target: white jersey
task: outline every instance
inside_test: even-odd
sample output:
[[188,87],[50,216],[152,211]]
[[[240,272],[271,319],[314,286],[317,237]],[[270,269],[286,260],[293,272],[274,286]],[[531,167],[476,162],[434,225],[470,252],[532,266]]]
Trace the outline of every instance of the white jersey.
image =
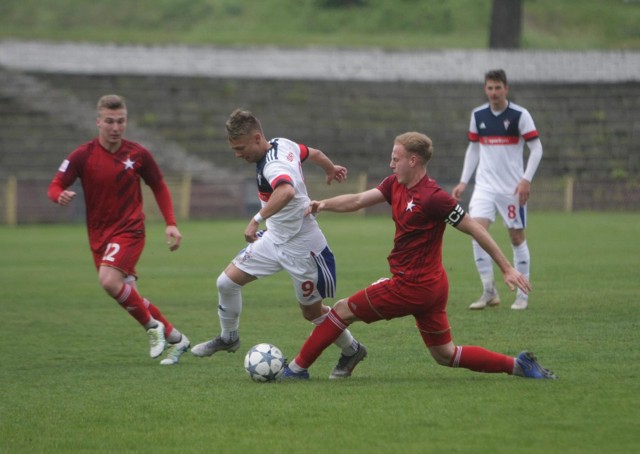
[[302,256],[308,256],[310,251],[314,253],[320,253],[327,245],[326,240],[319,227],[314,216],[305,216],[305,212],[310,202],[304,180],[302,169],[302,162],[306,160],[309,155],[309,149],[305,146],[284,138],[275,138],[270,141],[271,147],[263,159],[257,163],[257,180],[259,195],[262,206],[266,205],[274,189],[281,184],[290,184],[295,189],[295,194],[292,200],[278,212],[268,218],[266,222],[267,228],[265,235],[275,244],[286,244],[287,251],[293,255]]
[[[520,180],[525,176],[524,163],[524,143],[539,138],[532,116],[526,109],[510,102],[504,111],[497,114],[492,111],[488,103],[478,107],[472,111],[470,120],[469,135],[470,146],[463,170],[461,181],[467,184],[477,164],[476,178],[476,187],[493,193],[512,194]],[[530,181],[541,157],[541,149],[532,160],[530,155],[531,169],[527,168],[527,176]],[[474,152],[478,154],[477,158],[473,157]]]

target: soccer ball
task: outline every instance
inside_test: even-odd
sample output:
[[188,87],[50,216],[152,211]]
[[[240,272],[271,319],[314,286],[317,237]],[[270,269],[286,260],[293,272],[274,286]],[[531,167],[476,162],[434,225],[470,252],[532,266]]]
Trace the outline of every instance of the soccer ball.
[[247,353],[244,360],[244,367],[251,379],[258,382],[265,382],[277,380],[283,372],[286,361],[283,354],[279,348],[271,344],[265,343],[254,345]]

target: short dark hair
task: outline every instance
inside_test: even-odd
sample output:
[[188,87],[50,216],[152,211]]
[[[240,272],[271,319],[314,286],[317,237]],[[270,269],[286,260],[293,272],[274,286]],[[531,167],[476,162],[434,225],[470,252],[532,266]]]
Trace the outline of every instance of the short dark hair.
[[240,137],[251,133],[257,131],[263,134],[263,133],[260,121],[248,110],[236,109],[230,115],[225,125],[228,140],[234,140]]
[[491,70],[485,73],[485,83],[489,80],[502,82],[506,87],[507,83],[507,77],[505,71],[501,69],[497,69],[495,70]]

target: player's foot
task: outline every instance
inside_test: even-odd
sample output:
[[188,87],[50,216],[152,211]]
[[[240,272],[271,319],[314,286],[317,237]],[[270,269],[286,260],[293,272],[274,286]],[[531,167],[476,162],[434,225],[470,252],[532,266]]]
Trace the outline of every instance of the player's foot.
[[309,372],[306,369],[302,371],[297,373],[292,371],[287,364],[281,376],[282,381],[283,380],[305,380],[310,378]]
[[523,310],[527,309],[528,305],[528,300],[523,298],[517,297],[513,304],[511,305],[511,309],[516,310]]
[[168,351],[166,357],[161,361],[160,365],[171,365],[178,364],[180,357],[188,350],[190,346],[190,342],[186,335],[182,334],[181,340],[178,343],[168,344]]
[[235,341],[228,343],[222,340],[221,336],[217,336],[217,337],[209,341],[204,342],[197,345],[190,350],[192,354],[199,357],[210,356],[219,351],[226,351],[230,353],[237,351],[240,345],[240,340],[238,337]]
[[468,309],[475,310],[481,310],[488,306],[491,307],[496,306],[500,304],[500,300],[497,290],[492,293],[483,293],[480,299],[470,305]]
[[331,379],[346,378],[351,376],[352,372],[360,361],[364,360],[368,352],[366,347],[362,344],[358,342],[358,349],[355,354],[351,356],[347,356],[343,354],[340,357],[337,364],[332,371],[329,377]]
[[537,362],[537,358],[533,352],[524,351],[519,354],[516,359],[517,364],[522,371],[523,376],[527,378],[544,379],[555,379],[558,377],[551,371],[544,368]]
[[165,327],[161,322],[156,322],[159,324],[154,328],[150,328],[146,330],[149,339],[150,345],[150,354],[151,358],[155,358],[162,354],[165,348],[166,343],[164,335]]

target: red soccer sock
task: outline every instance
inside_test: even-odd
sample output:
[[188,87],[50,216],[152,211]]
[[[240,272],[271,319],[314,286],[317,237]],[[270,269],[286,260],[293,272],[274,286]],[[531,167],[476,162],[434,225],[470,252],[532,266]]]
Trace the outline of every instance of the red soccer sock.
[[174,329],[173,325],[168,321],[157,307],[144,297],[144,301],[147,306],[149,311],[153,318],[159,321],[164,324],[165,328],[165,337],[168,337]]
[[348,326],[337,314],[334,309],[331,309],[326,318],[322,323],[316,326],[305,342],[295,360],[296,364],[305,369],[311,366],[324,350],[336,340]]
[[134,287],[128,284],[124,284],[121,290],[115,298],[118,303],[133,317],[143,326],[144,326],[150,321],[152,316],[143,299],[138,293]]
[[504,373],[513,374],[514,364],[515,358],[476,346],[458,346],[455,350],[452,360],[449,367],[460,367],[472,370],[477,372],[496,373]]

